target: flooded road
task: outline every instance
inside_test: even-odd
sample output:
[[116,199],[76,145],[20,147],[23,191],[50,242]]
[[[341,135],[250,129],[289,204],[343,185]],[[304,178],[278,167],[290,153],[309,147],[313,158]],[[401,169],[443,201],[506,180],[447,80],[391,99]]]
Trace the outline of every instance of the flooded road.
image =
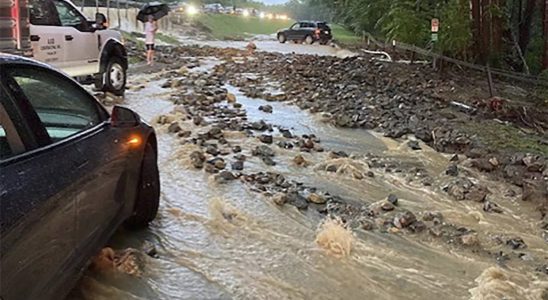
[[[442,189],[447,179],[443,172],[451,159],[421,144],[422,150],[413,152],[404,141],[395,141],[367,131],[337,128],[323,122],[320,115],[313,115],[289,104],[248,98],[235,87],[226,86],[246,111],[248,122],[263,121],[290,130],[295,135],[316,135],[326,152],[301,154],[311,163],[307,169],[293,164],[294,157],[302,152],[297,149],[284,149],[274,146],[276,166],[267,166],[251,153],[253,148],[262,144],[257,139],[237,132],[224,132],[230,145],[241,145],[243,154],[247,156],[244,173],[273,172],[361,205],[381,202],[391,194],[398,196],[398,208],[412,211],[420,218],[436,213],[442,213],[445,223],[468,228],[476,232],[482,247],[467,248],[460,243],[437,239],[427,233],[409,234],[403,231],[364,230],[358,226],[343,226],[337,221],[325,221],[326,217],[314,209],[300,210],[292,206],[277,206],[268,195],[261,194],[239,181],[221,184],[209,174],[193,168],[187,158],[198,147],[194,144],[183,144],[177,136],[168,132],[168,125],[157,124],[158,116],[171,114],[175,107],[171,99],[174,89],[160,88],[166,80],[157,75],[134,75],[131,85],[145,85],[143,90],[127,92],[126,104],[155,126],[158,136],[162,194],[159,215],[147,231],[135,232],[119,231],[109,245],[115,249],[142,249],[154,244],[157,252],[157,258],[142,255],[142,277],[120,274],[87,272],[73,294],[74,299],[453,299],[542,299],[548,285],[543,276],[533,272],[530,265],[523,263],[528,257],[547,258],[548,252],[532,213],[533,209],[506,195],[510,187],[486,180],[471,170],[467,171],[491,189],[504,213],[492,215],[482,211],[480,203],[452,200]],[[497,234],[521,237],[528,246],[525,258],[499,263],[489,254],[506,249],[492,239]],[[385,172],[366,166],[373,157],[395,162],[403,169],[414,168],[428,174],[432,180],[427,187],[417,176],[411,178],[404,172]],[[323,166],[337,164],[340,170],[358,170],[373,174],[359,179],[347,172],[326,172]],[[186,120],[183,129],[199,132],[208,131]],[[333,159],[328,151],[344,151],[352,157]],[[272,105],[273,113],[260,112],[259,106]],[[201,63],[206,66],[193,72],[206,71],[216,63]],[[283,139],[274,132],[275,142]],[[232,153],[225,158],[231,160]]]

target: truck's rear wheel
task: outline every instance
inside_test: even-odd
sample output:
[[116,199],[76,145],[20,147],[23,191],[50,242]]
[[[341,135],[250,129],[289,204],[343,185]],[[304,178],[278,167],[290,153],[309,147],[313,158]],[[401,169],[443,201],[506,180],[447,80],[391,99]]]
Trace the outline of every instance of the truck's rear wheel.
[[96,83],[96,88],[97,88],[103,91],[112,93],[118,96],[123,96],[125,91],[126,84],[127,78],[126,70],[123,66],[122,60],[117,57],[112,57],[109,61],[107,65],[104,73],[100,77]]

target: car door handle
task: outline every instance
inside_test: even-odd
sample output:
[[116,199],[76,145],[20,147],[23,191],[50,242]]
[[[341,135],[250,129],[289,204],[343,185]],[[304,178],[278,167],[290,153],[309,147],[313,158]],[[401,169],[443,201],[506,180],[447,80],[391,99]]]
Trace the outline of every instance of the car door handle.
[[75,38],[71,35],[66,35],[65,38],[66,41],[71,41]]
[[32,42],[36,42],[40,40],[40,36],[36,35],[32,35],[31,34],[30,39]]

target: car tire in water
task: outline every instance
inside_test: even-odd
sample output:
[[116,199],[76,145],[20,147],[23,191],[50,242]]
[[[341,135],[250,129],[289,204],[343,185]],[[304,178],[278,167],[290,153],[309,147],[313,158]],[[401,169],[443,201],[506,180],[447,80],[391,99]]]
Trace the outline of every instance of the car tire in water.
[[103,91],[112,93],[117,96],[123,96],[125,91],[126,84],[127,78],[126,70],[123,66],[122,60],[118,57],[112,57],[109,61],[107,65],[105,73],[104,73],[96,84],[96,87]]
[[281,43],[285,43],[287,40],[285,35],[283,34],[279,34],[278,37],[278,41]]
[[151,143],[147,143],[145,147],[144,154],[141,166],[141,173],[137,188],[137,195],[135,200],[133,214],[125,223],[131,228],[142,228],[147,226],[156,216],[158,211],[160,198],[160,181],[159,172],[157,164],[157,156]]
[[306,36],[304,41],[305,41],[306,44],[310,45],[314,43],[314,38],[312,36],[308,35],[309,36]]

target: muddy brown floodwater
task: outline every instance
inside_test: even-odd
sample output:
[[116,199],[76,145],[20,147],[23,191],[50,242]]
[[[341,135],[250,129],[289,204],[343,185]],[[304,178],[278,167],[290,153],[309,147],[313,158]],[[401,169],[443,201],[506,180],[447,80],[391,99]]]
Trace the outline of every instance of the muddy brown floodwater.
[[[155,125],[158,136],[159,158],[162,186],[161,205],[158,217],[147,230],[135,233],[119,231],[109,245],[115,249],[156,247],[157,258],[142,255],[142,276],[133,276],[120,273],[87,272],[70,298],[77,299],[507,299],[544,299],[548,283],[544,274],[539,274],[526,262],[527,258],[546,259],[548,251],[533,213],[534,208],[522,205],[519,200],[504,195],[510,188],[499,182],[492,182],[471,170],[471,174],[491,189],[504,213],[490,214],[482,211],[480,203],[452,200],[442,189],[444,173],[450,157],[438,153],[421,144],[423,150],[413,151],[402,141],[390,140],[364,130],[339,129],[322,122],[321,116],[310,114],[290,105],[247,98],[234,87],[227,86],[246,110],[249,121],[264,120],[269,123],[291,129],[294,134],[314,134],[321,139],[323,148],[355,154],[351,158],[336,161],[347,168],[366,168],[366,153],[422,168],[432,175],[433,181],[430,187],[406,179],[400,174],[371,170],[375,176],[358,180],[342,172],[328,173],[320,166],[332,162],[327,153],[302,154],[312,164],[307,168],[295,166],[292,161],[299,151],[272,147],[276,153],[277,166],[265,166],[259,158],[250,156],[250,148],[261,144],[255,139],[239,134],[227,134],[226,138],[232,144],[240,144],[248,157],[244,173],[270,171],[282,174],[288,178],[356,202],[371,203],[383,200],[390,194],[398,195],[398,207],[415,212],[418,219],[428,212],[440,212],[444,217],[444,222],[474,230],[482,247],[468,248],[459,243],[434,238],[427,234],[411,234],[400,231],[365,230],[343,226],[340,221],[327,219],[312,209],[300,211],[293,206],[280,206],[238,181],[220,185],[207,173],[190,167],[187,158],[196,145],[182,145],[176,135],[168,134],[167,125]],[[172,112],[174,104],[169,100],[173,90],[159,87],[166,81],[156,75],[134,75],[131,85],[143,84],[145,89],[128,92],[126,103],[148,121]],[[523,257],[498,263],[492,254],[502,248],[492,241],[495,234],[521,237],[528,246]],[[266,104],[273,106],[273,113],[264,113],[257,108]],[[190,123],[184,123],[192,131],[201,130]]]

